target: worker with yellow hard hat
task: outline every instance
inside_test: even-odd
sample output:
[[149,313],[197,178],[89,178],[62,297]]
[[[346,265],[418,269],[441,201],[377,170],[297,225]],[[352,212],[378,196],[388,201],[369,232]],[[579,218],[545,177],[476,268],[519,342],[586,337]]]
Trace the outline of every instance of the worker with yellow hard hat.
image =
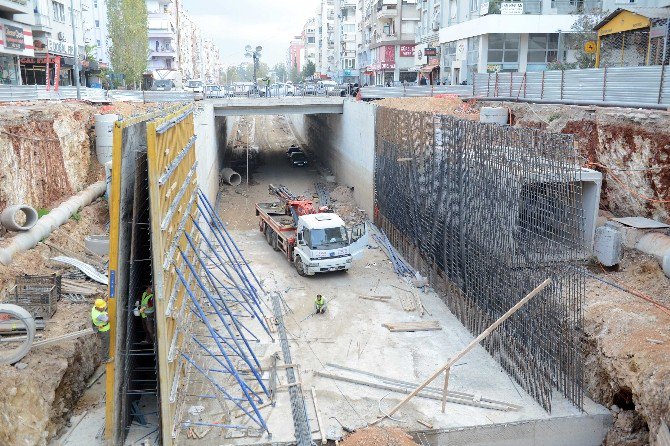
[[107,302],[103,299],[96,299],[91,310],[91,318],[93,329],[97,334],[98,338],[101,340],[102,348],[102,357],[104,361],[108,362],[112,361],[109,355],[110,337],[110,332],[109,316],[107,310]]

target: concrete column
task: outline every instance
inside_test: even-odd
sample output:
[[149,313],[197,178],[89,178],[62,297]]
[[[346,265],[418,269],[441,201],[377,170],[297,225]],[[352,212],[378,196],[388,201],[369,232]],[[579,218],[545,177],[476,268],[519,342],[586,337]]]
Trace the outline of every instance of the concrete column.
[[526,32],[526,34],[520,34],[519,51],[519,67],[518,72],[525,72],[527,68],[527,59],[529,40],[529,36]]
[[487,73],[488,51],[488,34],[484,34],[480,36],[479,47],[478,73]]

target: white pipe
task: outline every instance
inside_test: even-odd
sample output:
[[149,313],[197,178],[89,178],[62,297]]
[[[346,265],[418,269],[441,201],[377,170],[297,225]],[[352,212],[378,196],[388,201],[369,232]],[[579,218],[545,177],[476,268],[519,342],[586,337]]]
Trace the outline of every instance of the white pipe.
[[223,181],[228,184],[233,186],[237,186],[241,184],[241,176],[236,172],[230,168],[224,168],[221,173]]
[[8,245],[0,249],[0,263],[7,265],[11,262],[13,257],[16,253],[30,249],[34,247],[42,240],[63,224],[75,213],[80,209],[90,204],[97,198],[104,194],[106,187],[105,181],[99,181],[76,195],[70,198],[38,220],[37,224],[31,229],[12,238]]
[[670,237],[662,233],[648,233],[641,237],[635,246],[635,248],[650,255],[654,256],[661,265],[666,276],[670,277]]

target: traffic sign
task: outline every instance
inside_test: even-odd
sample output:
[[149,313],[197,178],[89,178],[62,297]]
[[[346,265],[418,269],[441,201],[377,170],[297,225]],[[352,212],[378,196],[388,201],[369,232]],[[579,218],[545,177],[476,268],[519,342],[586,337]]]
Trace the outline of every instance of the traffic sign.
[[592,41],[587,41],[584,45],[584,51],[589,54],[592,54],[596,52],[596,48],[597,48],[596,42]]

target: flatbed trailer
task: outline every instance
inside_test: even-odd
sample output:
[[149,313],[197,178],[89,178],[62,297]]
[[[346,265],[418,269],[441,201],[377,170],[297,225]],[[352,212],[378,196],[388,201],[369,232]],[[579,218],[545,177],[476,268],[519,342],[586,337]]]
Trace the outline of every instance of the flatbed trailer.
[[256,203],[256,214],[259,218],[259,229],[265,236],[266,240],[275,251],[279,251],[285,254],[287,259],[293,264],[293,257],[296,240],[296,233],[297,229],[293,217],[285,213],[285,205],[279,201],[274,203]]

